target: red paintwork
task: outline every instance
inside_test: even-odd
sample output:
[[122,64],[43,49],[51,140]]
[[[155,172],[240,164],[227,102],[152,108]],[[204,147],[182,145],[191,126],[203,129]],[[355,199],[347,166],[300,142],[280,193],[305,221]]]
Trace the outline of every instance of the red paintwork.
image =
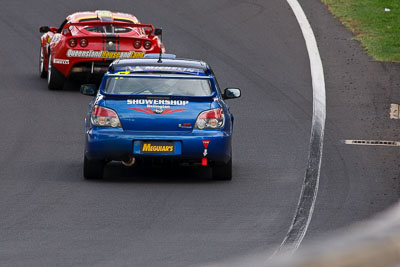
[[210,140],[204,140],[202,141],[205,148],[206,149],[207,149],[210,142]]
[[[43,49],[45,71],[48,71],[48,59],[51,54],[53,66],[66,77],[70,76],[71,70],[77,63],[87,62],[90,66],[92,62],[96,63],[101,62],[107,63],[118,57],[131,55],[132,52],[159,53],[161,48],[162,53],[165,53],[165,49],[158,37],[154,35],[154,26],[146,24],[140,24],[136,17],[132,15],[123,13],[104,11],[96,11],[92,12],[80,12],[69,15],[66,19],[66,23],[62,29],[51,27],[49,32],[45,33],[41,36],[41,45]],[[131,27],[132,31],[124,33],[116,33],[112,34],[95,32],[86,30],[84,27],[98,27],[100,26]],[[87,51],[98,51],[98,53],[93,53],[89,56],[84,56],[77,54],[72,50]],[[148,40],[152,43],[152,47],[148,51],[143,47],[143,43]],[[140,40],[142,44],[141,48],[135,49],[133,45],[135,40]],[[84,38],[88,41],[87,47],[81,47],[79,41]],[[68,42],[71,39],[76,39],[77,43],[76,47],[71,47]],[[74,72],[80,72],[75,67]],[[85,22],[79,22],[84,18]],[[123,52],[131,52],[125,54]],[[110,40],[113,44],[111,46]]]
[[144,109],[136,108],[128,108],[135,111],[137,111],[142,112],[150,114],[155,114],[154,111],[149,108],[142,108]]
[[[135,111],[137,111],[142,112],[150,114],[154,114],[155,116],[155,112],[152,109],[148,108],[142,108],[144,109],[136,108],[128,108]],[[166,115],[168,114],[184,111],[188,109],[165,109],[161,114],[162,115]]]
[[162,113],[161,115],[164,115],[178,112],[188,110],[186,109],[165,109]]

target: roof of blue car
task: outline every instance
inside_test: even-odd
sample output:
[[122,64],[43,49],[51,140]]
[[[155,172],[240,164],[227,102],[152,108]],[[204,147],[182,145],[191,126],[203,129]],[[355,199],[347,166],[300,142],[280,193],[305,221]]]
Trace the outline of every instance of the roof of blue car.
[[109,69],[109,73],[115,73],[128,71],[131,72],[169,72],[189,74],[196,75],[208,75],[209,66],[205,62],[197,60],[187,59],[162,59],[161,64],[158,59],[152,58],[141,58],[139,59],[120,59],[116,60],[111,64]]

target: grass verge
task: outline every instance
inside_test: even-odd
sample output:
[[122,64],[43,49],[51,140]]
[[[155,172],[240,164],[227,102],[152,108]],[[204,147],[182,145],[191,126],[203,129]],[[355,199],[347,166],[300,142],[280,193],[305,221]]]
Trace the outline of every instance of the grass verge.
[[322,0],[328,7],[331,12],[335,17],[339,18],[342,23],[355,34],[355,39],[361,41],[362,45],[371,56],[377,61],[385,61],[400,62],[400,0]]

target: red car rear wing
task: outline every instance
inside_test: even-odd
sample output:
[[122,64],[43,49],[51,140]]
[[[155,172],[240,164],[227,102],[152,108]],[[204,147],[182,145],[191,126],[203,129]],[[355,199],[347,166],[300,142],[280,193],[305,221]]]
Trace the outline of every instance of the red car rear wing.
[[99,26],[109,26],[107,25],[114,26],[134,27],[141,28],[149,28],[153,31],[150,32],[154,33],[155,29],[155,27],[151,24],[140,24],[124,22],[118,22],[113,21],[115,22],[73,22],[68,25],[73,26],[90,26],[94,27]]

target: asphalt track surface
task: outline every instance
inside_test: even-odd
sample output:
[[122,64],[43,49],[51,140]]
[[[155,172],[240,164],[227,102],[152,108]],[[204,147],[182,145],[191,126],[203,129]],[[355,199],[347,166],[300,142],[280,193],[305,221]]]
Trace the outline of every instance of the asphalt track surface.
[[[306,167],[309,145],[312,109],[312,91],[308,57],[302,35],[294,15],[285,1],[92,1],[36,1],[17,1],[4,3],[0,23],[1,40],[0,45],[1,70],[0,113],[2,118],[0,136],[0,266],[26,265],[41,266],[51,265],[74,266],[78,265],[185,266],[219,261],[257,251],[271,252],[279,246],[288,231],[298,200]],[[233,178],[231,182],[211,181],[208,169],[128,168],[116,163],[107,166],[104,181],[85,181],[82,176],[83,146],[83,121],[90,98],[79,94],[77,85],[69,82],[62,91],[47,91],[46,82],[38,76],[39,25],[58,26],[66,15],[76,11],[97,9],[117,10],[135,14],[144,23],[151,23],[164,28],[164,42],[168,51],[182,57],[202,59],[212,65],[222,87],[234,86],[242,89],[243,98],[229,102],[235,115]],[[399,198],[398,148],[344,145],[340,141],[346,139],[375,139],[398,140],[398,121],[390,121],[388,115],[390,103],[400,103],[398,66],[373,62],[362,51],[357,42],[349,40],[352,36],[329,13],[318,0],[306,0],[301,2],[316,35],[325,70],[327,94],[327,118],[320,186],[313,218],[306,239],[306,243],[337,229],[365,219],[390,206]]]

